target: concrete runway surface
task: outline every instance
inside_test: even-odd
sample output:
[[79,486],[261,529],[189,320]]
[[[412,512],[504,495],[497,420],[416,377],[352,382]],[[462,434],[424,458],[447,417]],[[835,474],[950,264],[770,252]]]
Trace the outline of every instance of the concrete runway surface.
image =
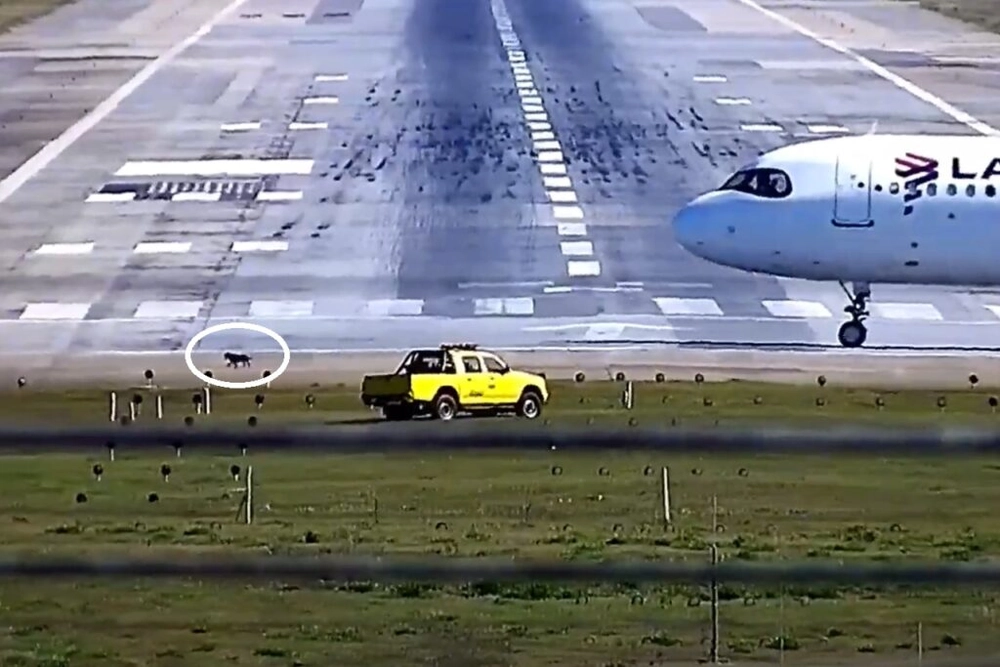
[[[0,264],[0,355],[7,367],[51,368],[51,358],[110,352],[175,353],[206,326],[239,320],[271,326],[298,352],[400,349],[457,340],[504,348],[625,347],[660,350],[648,359],[673,358],[677,350],[750,349],[770,360],[775,350],[832,350],[846,299],[837,285],[788,281],[723,269],[689,256],[672,241],[668,220],[682,203],[717,183],[761,152],[806,137],[865,131],[971,133],[1000,124],[1000,105],[993,100],[1000,40],[899,1],[830,0],[796,3],[745,0],[297,0],[170,0],[82,1],[0,38]],[[928,350],[994,351],[1000,334],[1000,292],[875,286],[868,354]],[[201,350],[275,349],[260,336],[227,332],[206,338]]]

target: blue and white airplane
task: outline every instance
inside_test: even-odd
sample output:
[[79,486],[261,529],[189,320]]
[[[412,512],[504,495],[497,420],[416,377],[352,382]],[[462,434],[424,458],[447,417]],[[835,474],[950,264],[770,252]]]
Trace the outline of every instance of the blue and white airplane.
[[672,222],[676,241],[690,253],[720,265],[782,277],[839,282],[851,302],[844,310],[851,317],[839,330],[838,339],[844,347],[861,347],[868,336],[865,321],[872,283],[933,285],[1000,286],[1000,137],[932,135],[867,135],[806,141],[770,151],[729,177],[718,189],[699,196],[679,211]]

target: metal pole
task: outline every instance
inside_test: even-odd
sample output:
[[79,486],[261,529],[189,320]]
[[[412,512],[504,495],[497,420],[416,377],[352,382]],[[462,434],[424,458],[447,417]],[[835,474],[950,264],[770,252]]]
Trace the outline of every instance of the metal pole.
[[109,416],[111,422],[117,422],[117,397],[116,392],[110,392],[110,407],[109,405],[110,418]]
[[715,574],[715,569],[719,561],[717,540],[718,518],[717,496],[713,496],[712,535],[712,542],[710,547],[711,561],[713,569],[713,575],[711,581],[711,616],[712,630],[710,652],[710,659],[713,664],[719,664],[719,653],[720,633],[719,610],[718,584]]

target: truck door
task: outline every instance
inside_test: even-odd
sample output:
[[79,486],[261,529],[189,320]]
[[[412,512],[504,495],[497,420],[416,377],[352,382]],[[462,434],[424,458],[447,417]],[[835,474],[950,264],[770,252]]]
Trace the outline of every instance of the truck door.
[[871,210],[871,159],[841,155],[837,160],[835,171],[833,214],[833,225],[841,227],[869,227],[873,225]]
[[483,370],[479,356],[475,354],[465,354],[461,356],[462,370],[462,375],[459,387],[460,401],[463,405],[471,406],[482,405],[488,402],[487,390],[488,380],[487,375]]
[[515,404],[519,398],[520,384],[517,379],[511,376],[508,367],[495,356],[484,353],[482,356],[486,371],[489,377],[489,390],[491,399],[497,403],[505,405]]

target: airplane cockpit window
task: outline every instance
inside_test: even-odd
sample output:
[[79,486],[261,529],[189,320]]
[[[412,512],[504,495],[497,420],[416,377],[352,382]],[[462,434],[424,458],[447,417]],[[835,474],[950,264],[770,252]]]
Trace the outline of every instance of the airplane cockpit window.
[[733,190],[756,196],[775,199],[787,197],[792,191],[791,179],[787,173],[781,170],[770,168],[749,168],[738,171],[723,183],[719,190]]

